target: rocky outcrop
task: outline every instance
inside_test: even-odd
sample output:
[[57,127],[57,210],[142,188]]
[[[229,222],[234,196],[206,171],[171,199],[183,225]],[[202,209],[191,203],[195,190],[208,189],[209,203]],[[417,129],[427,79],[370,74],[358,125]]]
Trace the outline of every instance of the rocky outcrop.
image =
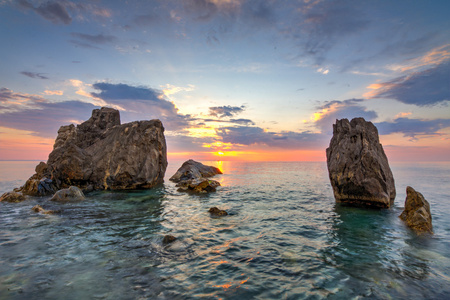
[[359,206],[368,206],[384,208],[389,208],[393,203],[396,195],[394,179],[382,146],[379,141],[378,130],[371,122],[367,122],[362,118],[355,118],[350,122],[346,119],[336,120],[336,124],[333,125],[333,136],[330,142],[330,146],[326,150],[328,171],[331,184],[336,201]]
[[42,162],[36,167],[36,173],[25,184],[21,189],[24,194],[33,195],[49,195],[60,189],[76,186],[86,190],[129,189],[150,188],[158,184],[162,183],[167,165],[166,146],[163,126],[160,120],[138,121],[120,125],[119,111],[111,108],[94,109],[91,118],[85,122],[76,126],[72,125],[64,126],[60,128],[52,151],[46,164]]
[[53,201],[63,202],[76,201],[80,201],[85,200],[85,196],[79,187],[71,186],[69,188],[60,190],[56,192],[50,200]]
[[432,233],[432,218],[428,201],[424,198],[422,194],[414,190],[412,187],[408,186],[406,190],[405,209],[399,217],[413,230],[418,233]]
[[216,187],[220,186],[220,182],[206,178],[213,176],[217,174],[222,174],[222,172],[216,167],[204,165],[191,159],[186,161],[169,180],[177,183],[176,186],[179,187],[179,191],[191,192],[198,193],[207,193],[216,191]]
[[25,196],[21,193],[20,192],[12,191],[13,192],[8,192],[3,194],[0,198],[0,202],[4,201],[7,202],[20,202],[25,200]]
[[208,212],[212,215],[210,216],[215,216],[217,217],[229,215],[228,214],[225,210],[222,210],[216,207],[211,207],[213,208],[210,208]]

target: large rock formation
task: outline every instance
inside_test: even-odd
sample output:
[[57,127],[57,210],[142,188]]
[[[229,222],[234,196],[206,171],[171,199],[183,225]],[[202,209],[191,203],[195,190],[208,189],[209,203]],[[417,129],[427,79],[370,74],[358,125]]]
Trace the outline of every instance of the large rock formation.
[[70,125],[60,127],[53,149],[46,164],[42,162],[36,167],[36,173],[25,184],[21,189],[24,194],[33,195],[43,195],[52,194],[57,190],[71,186],[76,186],[86,190],[99,189],[127,189],[150,188],[162,182],[167,165],[166,148],[163,125],[160,120],[138,121],[120,125],[120,118],[119,111],[111,108],[94,109],[91,118],[78,126]]
[[428,201],[424,198],[422,194],[414,190],[412,187],[408,186],[406,190],[407,195],[405,201],[405,209],[399,217],[411,228],[418,233],[432,233],[432,218]]
[[216,187],[221,185],[220,183],[214,180],[207,179],[207,177],[213,176],[217,174],[222,174],[222,172],[216,167],[204,165],[191,159],[186,161],[169,180],[176,182],[178,187],[180,191],[185,191],[199,193],[205,193],[212,192],[216,191]]
[[384,208],[388,208],[393,204],[396,194],[393,176],[389,166],[388,161],[382,146],[379,141],[377,128],[370,122],[366,122],[363,118],[355,118],[350,122],[346,119],[336,120],[336,124],[333,125],[333,136],[330,142],[330,146],[326,150],[328,171],[330,180],[336,201],[354,205],[370,206]]

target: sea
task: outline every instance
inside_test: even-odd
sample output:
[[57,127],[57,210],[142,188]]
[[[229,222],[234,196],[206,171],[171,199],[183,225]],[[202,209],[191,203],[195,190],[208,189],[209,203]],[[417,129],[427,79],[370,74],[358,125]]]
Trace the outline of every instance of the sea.
[[[0,299],[263,299],[450,299],[450,163],[391,162],[397,190],[395,205],[389,209],[370,209],[347,207],[335,202],[329,181],[326,162],[256,162],[202,161],[220,168],[224,174],[214,176],[221,184],[216,193],[200,195],[178,192],[174,184],[168,180],[181,165],[183,161],[170,161],[166,172],[165,183],[153,189],[128,191],[99,191],[88,194],[85,201],[70,203],[52,203],[49,197],[34,197],[19,203],[0,203]],[[434,235],[416,235],[398,217],[403,211],[407,185],[421,192],[431,205]],[[0,193],[19,187],[33,174],[37,161],[1,161],[0,166]],[[230,215],[223,217],[211,217],[207,210],[212,207],[224,208]],[[36,213],[30,209],[37,204],[57,212],[52,215]],[[164,245],[161,239],[169,234],[177,238],[172,244]]]

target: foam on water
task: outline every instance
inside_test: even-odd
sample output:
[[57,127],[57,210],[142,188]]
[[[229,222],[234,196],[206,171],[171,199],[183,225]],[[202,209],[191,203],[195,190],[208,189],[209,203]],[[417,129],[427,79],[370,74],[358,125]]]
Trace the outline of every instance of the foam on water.
[[[410,298],[445,299],[450,289],[450,221],[447,216],[450,212],[450,164],[391,164],[396,182],[398,196],[394,208],[387,210],[356,209],[335,204],[330,187],[325,163],[280,163],[204,162],[220,167],[225,174],[214,177],[223,184],[216,193],[201,196],[179,193],[168,179],[182,163],[170,163],[164,185],[152,190],[121,192],[96,192],[89,194],[86,201],[68,204],[49,203],[49,197],[33,198],[21,203],[0,203],[0,298],[27,299],[133,299],[141,298],[182,299],[196,298],[258,299],[355,299],[365,297],[376,299],[405,299]],[[435,234],[431,237],[417,237],[397,218],[403,209],[406,185],[412,185],[430,201]],[[10,184],[28,178],[36,163],[22,178],[1,178],[5,191],[15,187]],[[207,210],[214,206],[227,210],[230,215],[212,219]],[[37,204],[59,212],[54,215],[35,214],[30,208]],[[170,245],[163,245],[162,239],[165,234],[175,235],[178,239]],[[0,163],[2,169],[14,167]]]

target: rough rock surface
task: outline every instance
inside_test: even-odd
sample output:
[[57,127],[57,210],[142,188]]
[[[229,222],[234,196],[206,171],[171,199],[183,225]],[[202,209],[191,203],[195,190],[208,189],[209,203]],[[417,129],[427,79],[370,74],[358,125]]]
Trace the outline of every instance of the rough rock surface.
[[229,214],[224,210],[222,210],[216,207],[213,207],[209,209],[209,213],[213,216],[225,216]]
[[204,165],[191,159],[186,161],[169,180],[177,183],[178,190],[182,191],[198,193],[207,193],[216,191],[216,187],[220,186],[220,182],[213,180],[205,178],[210,177],[219,174],[223,173],[216,167]]
[[432,218],[428,201],[424,198],[422,194],[414,190],[412,187],[408,186],[406,190],[407,195],[405,201],[405,209],[399,217],[411,228],[418,233],[432,233]]
[[0,202],[4,201],[7,202],[20,202],[25,200],[25,196],[22,193],[13,191],[12,192],[8,192],[3,194],[0,198]]
[[181,181],[175,185],[180,188],[177,190],[183,192],[203,193],[206,193],[215,192],[217,187],[221,184],[217,181],[205,178],[200,178],[198,179],[194,179],[183,181]]
[[25,184],[21,189],[24,194],[33,195],[49,195],[60,189],[76,186],[86,190],[127,189],[150,188],[162,182],[167,165],[166,146],[163,126],[160,120],[138,121],[120,125],[120,116],[118,110],[102,107],[104,108],[93,110],[91,119],[77,126],[72,125],[64,126],[60,128],[52,151],[46,164],[42,162],[36,167],[36,173]]
[[184,162],[180,168],[177,171],[169,180],[176,182],[185,181],[193,179],[205,178],[213,176],[217,174],[223,174],[217,167],[203,165],[202,163],[189,159],[188,161]]
[[85,196],[79,187],[71,186],[69,188],[60,190],[56,192],[50,200],[53,201],[63,202],[72,201],[78,201],[85,200]]
[[394,179],[382,146],[379,141],[378,132],[377,128],[370,122],[366,122],[363,118],[355,118],[350,122],[346,119],[336,120],[336,124],[333,125],[333,136],[330,142],[330,146],[326,150],[328,171],[330,180],[336,201],[346,203],[351,205],[368,206],[384,208],[389,208],[393,203],[396,195]]

